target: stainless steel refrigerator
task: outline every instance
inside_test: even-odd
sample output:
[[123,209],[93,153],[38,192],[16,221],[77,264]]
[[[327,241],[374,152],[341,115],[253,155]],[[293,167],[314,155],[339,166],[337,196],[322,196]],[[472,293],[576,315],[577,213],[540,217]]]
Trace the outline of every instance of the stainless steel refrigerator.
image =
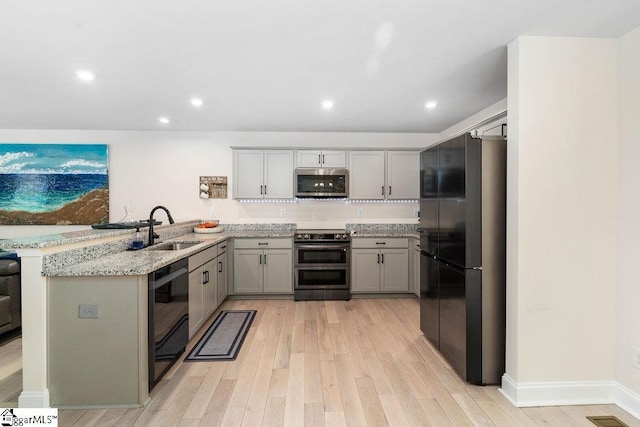
[[429,148],[421,153],[420,188],[421,193],[419,226],[421,255],[420,323],[423,333],[464,380],[477,384],[497,384],[504,372],[505,330],[505,315],[506,179],[506,139],[502,137],[474,138],[468,133]]

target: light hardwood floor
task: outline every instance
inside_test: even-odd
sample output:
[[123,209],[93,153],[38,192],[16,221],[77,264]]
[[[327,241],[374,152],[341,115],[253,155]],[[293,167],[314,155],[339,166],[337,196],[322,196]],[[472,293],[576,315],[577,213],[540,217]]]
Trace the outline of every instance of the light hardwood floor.
[[[173,426],[258,426],[262,425],[309,426],[472,426],[594,426],[585,417],[589,415],[614,415],[631,426],[640,426],[640,421],[614,405],[573,406],[517,409],[501,395],[496,386],[474,387],[461,381],[425,340],[419,328],[419,305],[416,299],[355,299],[348,301],[297,302],[282,300],[238,300],[225,302],[220,309],[256,309],[258,313],[236,361],[226,362],[178,362],[151,393],[152,401],[145,408],[98,410],[60,410],[60,425]],[[0,407],[15,404],[19,390],[15,391],[15,383],[20,381],[19,361],[16,370],[15,344],[10,348],[1,348],[0,388],[13,384],[14,392],[0,393]],[[211,323],[212,318],[193,340],[188,350]],[[4,365],[7,359],[13,368]]]

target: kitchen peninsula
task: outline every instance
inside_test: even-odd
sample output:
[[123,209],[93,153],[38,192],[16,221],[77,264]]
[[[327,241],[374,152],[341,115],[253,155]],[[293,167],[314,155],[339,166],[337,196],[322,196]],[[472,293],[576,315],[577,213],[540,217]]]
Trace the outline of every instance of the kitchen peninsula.
[[[155,227],[162,241],[187,241],[197,243],[185,249],[170,251],[149,250],[126,251],[135,233],[131,230],[91,230],[2,241],[2,248],[16,251],[22,262],[22,285],[23,311],[23,390],[19,398],[19,407],[80,406],[142,406],[148,401],[147,352],[147,274],[178,260],[189,257],[234,237],[291,236],[296,224],[227,226],[226,232],[214,234],[195,234],[192,229],[199,221],[186,221],[174,224]],[[78,304],[99,305],[99,318],[79,318]]]

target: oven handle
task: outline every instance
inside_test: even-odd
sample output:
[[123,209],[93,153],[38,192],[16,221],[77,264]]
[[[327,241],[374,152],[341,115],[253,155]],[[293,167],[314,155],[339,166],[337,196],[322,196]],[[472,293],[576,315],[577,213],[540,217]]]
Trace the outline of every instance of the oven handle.
[[303,244],[295,243],[294,246],[295,249],[342,249],[346,250],[350,248],[350,244],[339,243],[333,244]]

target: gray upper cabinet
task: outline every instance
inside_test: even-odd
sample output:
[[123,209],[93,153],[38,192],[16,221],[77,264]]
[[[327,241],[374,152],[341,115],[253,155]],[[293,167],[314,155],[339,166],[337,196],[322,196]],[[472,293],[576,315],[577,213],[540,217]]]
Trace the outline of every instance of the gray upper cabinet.
[[419,193],[420,151],[387,151],[387,174],[386,193],[387,199],[419,199]]
[[349,154],[349,173],[350,185],[349,198],[356,199],[385,200],[400,199],[419,199],[419,160],[420,152],[407,150],[387,151],[351,150]]
[[296,167],[304,168],[305,167],[316,167],[339,168],[346,168],[346,152],[342,150],[296,150]]
[[238,199],[280,199],[293,198],[293,150],[234,150],[233,154],[234,162],[233,197]]
[[385,155],[384,151],[372,151],[365,150],[361,151],[349,151],[349,198],[354,199],[384,199],[385,195]]

